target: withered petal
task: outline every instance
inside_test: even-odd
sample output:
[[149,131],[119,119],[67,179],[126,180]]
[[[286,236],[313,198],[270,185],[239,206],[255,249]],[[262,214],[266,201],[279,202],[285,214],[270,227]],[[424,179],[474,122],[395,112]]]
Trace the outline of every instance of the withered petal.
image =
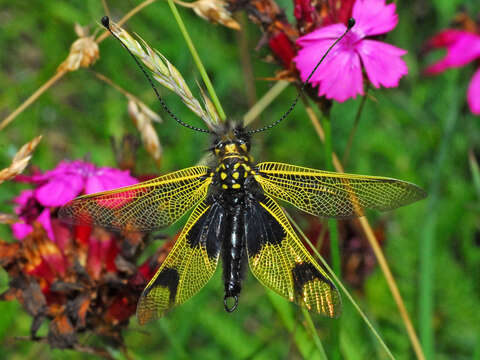
[[57,316],[50,322],[49,326],[49,330],[47,338],[49,343],[51,347],[64,349],[73,347],[77,340],[76,334],[72,324],[65,313],[62,313]]

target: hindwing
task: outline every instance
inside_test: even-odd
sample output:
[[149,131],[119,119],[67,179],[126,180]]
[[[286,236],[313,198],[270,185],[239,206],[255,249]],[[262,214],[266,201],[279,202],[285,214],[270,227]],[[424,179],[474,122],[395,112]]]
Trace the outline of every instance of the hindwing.
[[201,203],[195,208],[177,241],[158,271],[145,288],[139,300],[137,308],[137,317],[140,325],[162,316],[172,307],[182,304],[200,290],[214,274],[218,261],[221,243],[225,232],[226,215],[222,206],[207,199]]
[[391,178],[357,175],[329,172],[280,163],[270,162],[265,162],[257,165],[256,179],[263,189],[265,193],[290,203],[300,209],[315,216],[342,218],[347,218],[363,215],[366,208],[380,210],[390,210],[424,198],[427,194],[415,184]]
[[292,228],[283,211],[275,201],[266,194],[260,201],[250,200],[247,204],[244,219],[247,250],[249,265],[252,272],[261,283],[289,300],[318,313],[331,317],[338,317],[341,312],[341,298],[335,286],[326,273],[306,249]]
[[196,204],[206,197],[211,180],[208,174],[209,168],[205,166],[196,166],[177,171],[148,181],[114,190],[82,196],[71,201],[60,209],[60,217],[67,222],[82,225],[96,225],[115,230],[138,231],[152,231],[166,226],[173,223]]

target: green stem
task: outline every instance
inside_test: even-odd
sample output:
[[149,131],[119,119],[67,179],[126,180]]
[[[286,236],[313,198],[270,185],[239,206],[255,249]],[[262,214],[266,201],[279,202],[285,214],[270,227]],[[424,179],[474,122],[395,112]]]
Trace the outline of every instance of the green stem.
[[348,161],[352,145],[353,145],[353,140],[357,130],[361,116],[362,113],[368,96],[368,94],[370,87],[370,83],[367,81],[365,92],[364,96],[363,96],[355,117],[353,126],[350,132],[342,162],[343,165],[346,169]]
[[329,359],[328,358],[326,354],[314,324],[311,318],[310,314],[306,308],[302,307],[301,309],[305,319],[306,323],[305,325],[306,329],[310,331],[311,335],[316,346],[319,351],[320,357],[325,360]]
[[[330,243],[332,263],[333,268],[336,274],[341,275],[341,266],[339,246],[338,232],[337,223],[335,219],[329,219],[328,223],[330,234]],[[326,167],[328,171],[334,171],[332,152],[332,143],[331,126],[330,117],[328,111],[327,111],[324,117],[325,144]]]
[[[281,321],[286,329],[291,335],[298,350],[304,359],[319,360],[323,360],[327,359],[320,342],[320,349],[315,339],[312,344],[312,338],[302,326],[298,326],[291,305],[280,296],[272,291],[267,289],[267,295],[271,302],[273,307],[277,312]],[[316,346],[318,351],[314,351]]]
[[439,205],[441,181],[445,179],[443,172],[445,161],[458,116],[458,97],[456,94],[456,89],[452,88],[447,96],[449,109],[443,129],[443,134],[440,146],[435,163],[435,169],[429,189],[429,194],[426,213],[426,217],[423,228],[422,239],[420,242],[420,268],[419,275],[420,279],[419,294],[419,332],[422,345],[426,359],[434,359],[434,334],[432,321],[434,304],[433,300],[434,292],[434,272],[435,244],[437,220],[437,216]]
[[379,334],[360,307],[353,298],[349,291],[348,291],[339,278],[314,246],[308,238],[303,232],[295,221],[291,217],[286,211],[285,213],[287,217],[301,236],[304,241],[310,246],[317,257],[321,262],[323,266],[347,297],[357,311],[387,354],[390,359],[395,360],[395,358],[392,353]]
[[[335,219],[329,219],[328,223],[330,243],[330,252],[333,270],[340,278],[341,274],[341,265],[339,245],[339,240],[337,222]],[[330,115],[329,111],[327,110],[324,117],[325,145],[326,167],[328,171],[334,171],[331,128]],[[332,325],[333,338],[336,343],[333,348],[332,357],[335,360],[340,359],[339,344],[340,327],[338,321]]]
[[262,97],[262,98],[255,103],[248,111],[244,116],[243,121],[245,126],[249,125],[277,98],[284,89],[290,85],[290,83],[284,80],[280,80],[275,83]]
[[167,0],[170,7],[173,15],[187,44],[196,65],[200,73],[211,99],[215,106],[218,114],[223,121],[227,120],[226,119],[226,115],[222,107],[211,82],[195,47],[193,43],[182,19],[179,13],[173,0]]

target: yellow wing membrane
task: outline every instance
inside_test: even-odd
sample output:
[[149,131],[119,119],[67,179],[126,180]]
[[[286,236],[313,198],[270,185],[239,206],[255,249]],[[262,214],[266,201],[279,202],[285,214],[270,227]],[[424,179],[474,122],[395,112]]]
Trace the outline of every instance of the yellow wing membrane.
[[424,198],[426,194],[423,190],[414,184],[390,178],[357,175],[329,172],[280,163],[270,162],[265,162],[257,165],[257,172],[254,177],[262,187],[266,194],[285,201],[308,213],[316,216],[340,218],[347,218],[363,215],[366,208],[378,210],[390,210]]
[[199,291],[208,281],[214,273],[217,265],[220,249],[220,240],[225,230],[225,214],[223,208],[216,203],[209,204],[208,201],[203,201],[194,210],[173,248],[155,275],[148,284],[140,297],[137,309],[137,317],[140,324],[144,324],[162,316],[171,308],[183,303]]
[[208,174],[209,168],[205,166],[196,166],[177,171],[142,183],[110,191],[82,196],[73,200],[60,209],[60,217],[68,222],[83,225],[96,225],[116,230],[135,231],[150,231],[164,227],[175,222],[186,212],[206,197],[211,180]]
[[251,271],[261,283],[289,300],[316,312],[329,317],[338,317],[341,312],[341,298],[335,286],[328,276],[306,249],[295,233],[279,205],[270,196],[265,196],[263,200],[247,205],[246,224],[246,236],[248,260]]

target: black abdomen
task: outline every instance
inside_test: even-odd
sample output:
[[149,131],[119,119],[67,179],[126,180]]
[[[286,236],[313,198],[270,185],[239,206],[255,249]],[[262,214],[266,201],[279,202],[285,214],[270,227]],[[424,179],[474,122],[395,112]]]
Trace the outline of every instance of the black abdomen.
[[[241,290],[241,284],[245,270],[246,260],[246,249],[244,228],[243,221],[244,204],[243,200],[240,196],[232,199],[234,203],[230,209],[228,223],[222,249],[223,273],[225,288],[225,299],[224,297],[225,310],[230,312],[234,311],[238,303],[238,296]],[[230,298],[234,300],[234,305],[227,304]]]

